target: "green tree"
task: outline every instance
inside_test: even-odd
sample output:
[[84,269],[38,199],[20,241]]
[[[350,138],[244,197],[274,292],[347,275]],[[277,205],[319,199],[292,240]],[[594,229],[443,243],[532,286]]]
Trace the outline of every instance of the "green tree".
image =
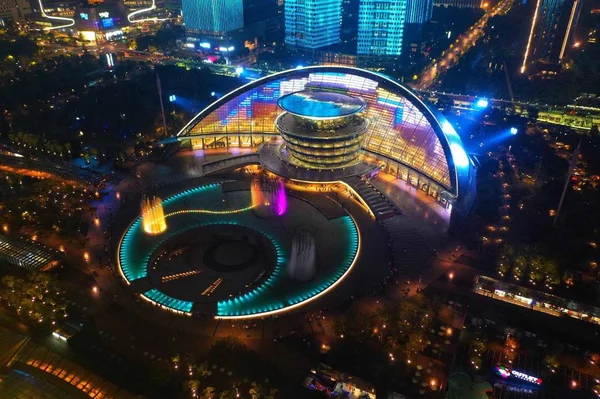
[[262,386],[262,385],[256,382],[252,382],[249,390],[249,394],[251,398],[252,399],[262,399],[264,390]]

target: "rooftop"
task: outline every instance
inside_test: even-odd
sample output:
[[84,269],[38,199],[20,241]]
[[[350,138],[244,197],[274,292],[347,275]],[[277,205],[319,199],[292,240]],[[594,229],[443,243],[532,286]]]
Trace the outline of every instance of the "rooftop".
[[351,115],[361,111],[366,107],[366,102],[361,98],[334,92],[315,90],[304,90],[282,96],[278,101],[278,105],[286,111],[295,115],[312,119],[329,119],[338,118]]
[[5,261],[15,266],[23,267],[30,270],[40,270],[52,263],[63,258],[63,254],[57,250],[32,240],[22,237],[13,237],[4,235],[0,235],[0,259]]

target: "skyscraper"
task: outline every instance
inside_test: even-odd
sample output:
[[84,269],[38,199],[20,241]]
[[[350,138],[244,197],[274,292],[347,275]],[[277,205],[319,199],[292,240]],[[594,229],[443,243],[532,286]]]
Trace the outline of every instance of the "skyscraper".
[[559,64],[565,56],[566,52],[570,45],[570,40],[578,19],[581,4],[581,0],[536,0],[532,16],[522,62],[521,67],[521,73],[525,73],[530,65],[539,61],[550,64]]
[[31,7],[27,1],[23,0],[0,0],[0,19],[11,19],[14,21],[19,21],[32,13]]
[[422,41],[423,37],[423,27],[425,23],[431,20],[433,8],[433,0],[408,0],[407,6],[403,39],[404,55],[413,60],[421,54]]
[[183,16],[186,32],[194,34],[201,34],[213,36],[221,36],[228,32],[244,27],[243,0],[182,0],[182,7]]
[[407,2],[407,5],[405,23],[408,24],[422,24],[430,20],[431,20],[433,7],[433,0],[411,0]]
[[407,0],[361,0],[359,10],[359,20],[357,53],[361,55],[384,56],[400,56],[402,52],[403,37],[407,5]]
[[316,49],[338,43],[340,42],[340,34],[341,12],[342,0],[286,0],[284,4],[285,10],[285,44],[307,49]]

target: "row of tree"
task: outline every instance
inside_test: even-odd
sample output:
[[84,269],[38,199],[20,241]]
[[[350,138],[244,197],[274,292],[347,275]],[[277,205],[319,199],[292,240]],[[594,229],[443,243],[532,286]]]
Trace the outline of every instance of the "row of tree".
[[558,285],[561,281],[560,270],[555,260],[548,255],[545,250],[538,246],[534,245],[522,245],[517,247],[513,245],[505,245],[501,252],[500,259],[497,269],[501,276],[512,275],[515,279],[520,280],[524,277],[528,278],[530,283],[534,284],[544,284],[549,287]]
[[8,275],[3,277],[0,283],[0,299],[7,307],[15,312],[23,321],[36,325],[53,326],[58,320],[63,319],[67,316],[66,309],[67,305],[58,288],[58,284],[55,278],[47,273],[37,272],[32,272],[23,277]]

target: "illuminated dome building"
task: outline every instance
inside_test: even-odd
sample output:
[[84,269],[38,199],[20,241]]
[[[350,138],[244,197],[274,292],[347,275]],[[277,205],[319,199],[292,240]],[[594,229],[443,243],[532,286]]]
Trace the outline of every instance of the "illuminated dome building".
[[361,145],[368,126],[368,120],[360,113],[366,108],[366,102],[361,98],[339,93],[316,90],[305,90],[285,95],[278,100],[278,104],[285,112],[277,117],[275,124],[285,143],[281,156],[286,157],[291,164],[305,167],[311,169],[334,168],[349,166],[357,162]]
[[434,198],[443,206],[464,214],[468,212],[474,200],[476,174],[473,162],[464,150],[461,140],[449,122],[433,108],[428,106],[411,91],[394,80],[374,72],[356,68],[336,66],[313,66],[280,72],[251,82],[223,96],[198,114],[179,132],[178,139],[184,147],[196,149],[246,147],[256,147],[282,137],[286,146],[279,146],[281,160],[297,167],[312,168],[326,167],[339,170],[356,162],[357,152],[363,161],[379,163],[383,171],[393,175]]

